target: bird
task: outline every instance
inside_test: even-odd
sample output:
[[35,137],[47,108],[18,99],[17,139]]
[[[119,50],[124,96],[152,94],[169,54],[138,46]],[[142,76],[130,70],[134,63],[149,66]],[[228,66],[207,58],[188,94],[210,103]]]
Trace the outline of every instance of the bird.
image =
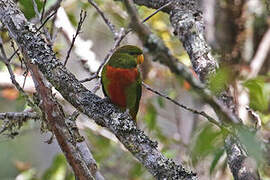
[[139,107],[139,103],[141,98],[142,90],[142,82],[141,73],[139,69],[138,70],[138,65],[143,63],[144,59],[143,51],[139,47],[131,45],[124,45],[124,46],[117,48],[108,61],[104,66],[101,73],[101,77],[102,89],[105,96],[109,98],[112,103],[117,106],[124,112],[128,112],[136,123],[136,118]]

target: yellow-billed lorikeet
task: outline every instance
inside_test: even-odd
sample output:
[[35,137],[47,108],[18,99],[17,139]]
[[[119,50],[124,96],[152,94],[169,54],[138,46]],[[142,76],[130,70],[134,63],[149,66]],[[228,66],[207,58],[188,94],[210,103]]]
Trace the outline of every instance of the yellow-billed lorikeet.
[[102,72],[101,78],[102,84],[102,88],[105,95],[109,98],[112,103],[116,105],[124,111],[128,109],[131,116],[136,122],[136,117],[139,107],[139,100],[140,102],[142,88],[141,85],[142,82],[140,72],[137,67],[137,65],[142,63],[144,59],[142,50],[135,46],[130,45],[126,45],[117,49],[106,64],[104,66]]

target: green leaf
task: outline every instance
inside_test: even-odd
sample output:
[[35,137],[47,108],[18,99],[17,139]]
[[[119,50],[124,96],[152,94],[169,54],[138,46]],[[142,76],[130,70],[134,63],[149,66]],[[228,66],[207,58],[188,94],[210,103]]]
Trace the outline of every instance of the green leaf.
[[78,2],[79,6],[80,7],[85,10],[90,7],[91,7],[91,4],[86,1],[87,2],[80,1]]
[[70,21],[73,26],[77,26],[78,22],[76,18],[76,17],[73,12],[68,12],[67,15]]
[[26,103],[25,99],[21,93],[20,92],[19,96],[16,101],[16,111],[22,111],[27,107],[27,103]]
[[140,163],[136,163],[133,167],[133,168],[130,169],[129,174],[132,178],[137,177],[141,177],[142,173],[143,175],[144,170],[141,164]]
[[262,148],[263,146],[259,139],[256,136],[256,132],[252,130],[245,128],[241,126],[242,127],[238,127],[238,133],[239,139],[242,145],[244,145],[247,151],[249,156],[254,158],[257,162],[258,163],[262,162],[263,160],[263,152]]
[[65,158],[63,154],[58,154],[60,155],[56,155],[50,168],[48,168],[44,174],[42,179],[51,180],[65,180],[65,177],[67,169],[67,163]]
[[160,96],[157,97],[157,102],[160,107],[163,108],[165,107],[164,99]]
[[46,9],[50,7],[56,3],[58,1],[56,0],[47,0],[47,2],[45,8]]
[[[29,19],[33,18],[36,14],[35,13],[33,4],[32,0],[19,0],[19,5],[26,18]],[[40,11],[42,7],[42,2],[39,0],[35,0],[38,7],[39,12]]]
[[93,152],[94,158],[95,158],[97,162],[103,162],[107,160],[110,156],[112,152],[112,144],[110,140],[109,139],[99,135],[92,133],[92,131],[85,131],[87,132],[87,136],[92,145],[93,144],[94,144],[94,148],[90,150]]
[[66,177],[65,180],[75,180],[75,177],[73,173],[69,172]]
[[223,141],[222,132],[215,129],[212,124],[207,124],[207,125],[203,127],[203,129],[199,133],[194,141],[192,141],[193,143],[191,151],[192,162],[195,164],[197,163],[199,159],[204,158],[208,155],[212,154],[213,153],[218,149],[223,146]]
[[210,167],[210,174],[212,174],[214,169],[222,156],[224,154],[225,150],[223,147],[219,149],[214,153],[214,157]]
[[225,67],[225,68],[218,69],[216,73],[217,74],[215,74],[210,77],[209,86],[210,89],[213,93],[218,94],[222,92],[226,87],[226,86],[229,82],[231,73],[230,69]]
[[156,109],[152,103],[149,103],[147,106],[147,111],[144,117],[146,123],[148,128],[150,129],[148,130],[151,130],[155,129],[156,125],[156,121],[157,113]]
[[268,105],[269,95],[266,91],[265,86],[264,80],[261,78],[257,78],[255,79],[249,80],[244,83],[244,86],[248,88],[249,89],[250,103],[250,107],[255,110],[264,111],[268,109]]
[[30,180],[34,180],[36,176],[36,171],[34,169],[30,169],[25,171],[24,171],[17,176],[16,179]]
[[261,118],[263,124],[265,124],[269,123],[270,119],[270,114],[263,114],[261,113],[259,114]]
[[170,98],[175,99],[177,97],[177,93],[175,89],[170,89],[168,95]]
[[173,149],[166,149],[162,151],[163,155],[168,158],[175,158],[177,153],[177,150]]
[[159,141],[163,144],[168,144],[169,142],[169,138],[163,134],[162,130],[157,126],[156,130],[155,128],[156,133],[155,131],[157,138],[158,136]]

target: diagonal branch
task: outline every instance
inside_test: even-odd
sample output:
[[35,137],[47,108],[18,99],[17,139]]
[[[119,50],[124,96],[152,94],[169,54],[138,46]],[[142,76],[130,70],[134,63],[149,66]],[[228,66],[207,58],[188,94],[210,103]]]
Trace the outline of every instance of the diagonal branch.
[[[187,172],[182,165],[178,165],[173,161],[164,157],[157,149],[157,143],[150,140],[141,130],[137,129],[135,124],[130,116],[122,112],[117,108],[111,104],[103,100],[88,90],[76,79],[74,75],[69,72],[55,56],[50,46],[47,45],[40,35],[35,34],[35,29],[32,28],[33,25],[29,23],[18,9],[12,0],[0,0],[0,17],[1,21],[7,28],[11,36],[17,43],[31,66],[37,67],[54,87],[62,94],[62,96],[76,108],[85,114],[89,117],[94,119],[97,124],[107,127],[138,160],[158,179],[197,179],[195,174],[191,172]],[[52,116],[51,118],[56,118]]]
[[80,180],[95,180],[92,173],[85,162],[82,158],[80,152],[76,149],[77,140],[73,136],[71,131],[65,122],[65,115],[60,106],[57,102],[53,97],[52,92],[50,88],[40,73],[38,69],[35,65],[29,63],[29,60],[27,64],[31,72],[33,79],[35,83],[36,89],[41,100],[40,107],[46,115],[46,118],[50,127],[55,135],[59,145],[60,146],[73,170],[76,177]]
[[205,118],[210,122],[214,124],[218,127],[222,129],[223,128],[221,123],[216,120],[203,111],[199,111],[186,106],[182,104],[181,104],[175,100],[164,94],[155,90],[143,82],[142,84],[147,90],[151,91],[156,94],[164,98],[165,98],[173,103],[178,106],[182,108],[195,114],[203,116]]
[[264,35],[259,45],[256,53],[254,57],[251,62],[250,67],[251,71],[249,75],[249,78],[253,78],[257,76],[262,67],[264,62],[266,59],[266,57],[270,50],[270,27]]
[[93,0],[88,0],[88,1],[97,11],[100,15],[104,21],[108,26],[111,32],[113,33],[114,37],[116,37],[118,33],[115,27],[111,22],[105,15],[103,12]]

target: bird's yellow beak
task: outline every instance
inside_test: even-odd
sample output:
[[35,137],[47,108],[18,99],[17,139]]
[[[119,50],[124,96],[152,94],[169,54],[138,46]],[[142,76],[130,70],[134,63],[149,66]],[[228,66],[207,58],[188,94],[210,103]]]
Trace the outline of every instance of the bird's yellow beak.
[[144,58],[143,54],[139,55],[137,57],[137,64],[142,64],[144,62]]

